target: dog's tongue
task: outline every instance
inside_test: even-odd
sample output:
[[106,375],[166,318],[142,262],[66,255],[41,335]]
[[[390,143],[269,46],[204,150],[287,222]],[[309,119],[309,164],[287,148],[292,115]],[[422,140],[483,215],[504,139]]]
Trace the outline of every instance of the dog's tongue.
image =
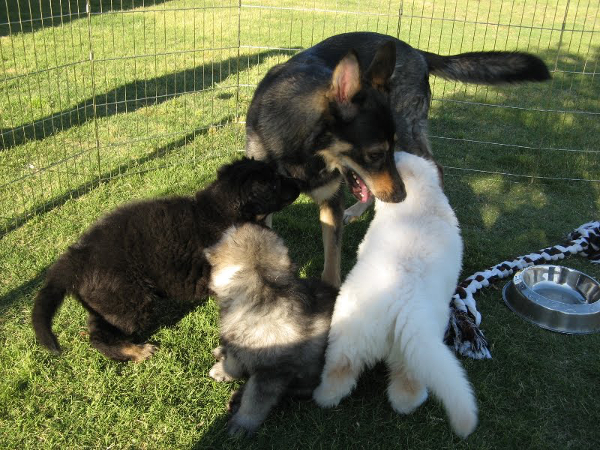
[[368,201],[371,195],[369,190],[364,182],[360,177],[356,176],[355,179],[358,185],[353,185],[352,191],[354,196],[362,203],[364,203]]

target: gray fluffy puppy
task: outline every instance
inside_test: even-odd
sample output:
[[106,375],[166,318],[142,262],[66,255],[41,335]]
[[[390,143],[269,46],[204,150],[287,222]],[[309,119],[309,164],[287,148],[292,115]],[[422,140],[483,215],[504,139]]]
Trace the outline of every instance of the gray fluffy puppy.
[[229,434],[249,434],[254,433],[283,395],[310,396],[320,380],[329,327],[337,290],[320,280],[299,278],[288,254],[288,250],[279,236],[268,228],[258,225],[245,224],[230,227],[218,243],[204,251],[212,267],[209,287],[216,296],[220,307],[220,346],[213,351],[217,361],[208,374],[217,381],[227,381],[249,376],[247,383],[232,396],[229,406],[232,416],[229,422]]

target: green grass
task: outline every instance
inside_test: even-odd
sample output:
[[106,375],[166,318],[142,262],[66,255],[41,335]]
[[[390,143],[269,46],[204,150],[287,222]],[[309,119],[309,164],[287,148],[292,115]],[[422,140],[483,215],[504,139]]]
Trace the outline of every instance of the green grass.
[[[464,276],[510,258],[561,242],[566,232],[600,216],[599,183],[552,179],[560,178],[599,180],[598,125],[600,78],[586,73],[596,71],[600,42],[593,29],[599,6],[572,4],[565,18],[566,2],[456,2],[402,3],[403,13],[399,22],[396,6],[386,1],[350,2],[247,1],[238,16],[238,2],[154,1],[95,1],[88,20],[82,1],[43,1],[41,22],[39,2],[8,2],[0,7],[0,319],[0,448],[51,448],[484,448],[594,449],[600,440],[598,403],[599,335],[569,336],[548,332],[525,323],[503,306],[500,283],[476,297],[494,359],[485,361],[462,360],[477,394],[481,424],[466,442],[451,434],[443,409],[432,399],[406,418],[393,413],[385,397],[386,373],[380,365],[364,373],[354,394],[332,410],[321,410],[312,402],[286,401],[272,413],[255,439],[242,443],[227,437],[225,404],[237,383],[215,383],[207,376],[218,337],[218,310],[212,298],[177,323],[152,335],[161,350],[143,364],[122,364],[107,360],[89,346],[83,307],[67,298],[53,325],[65,352],[56,358],[37,346],[29,322],[32,303],[47,268],[91,223],[118,205],[133,199],[194,192],[212,180],[217,166],[240,156],[244,145],[243,120],[256,83],[272,65],[287,58],[290,52],[268,48],[304,48],[334,33],[362,29],[396,34],[414,46],[444,53],[487,49],[520,49],[538,53],[556,72],[551,83],[487,89],[434,79],[430,129],[435,155],[447,168],[444,186],[460,221],[465,242]],[[303,276],[319,276],[323,262],[316,206],[303,196],[275,218],[274,228],[283,236]],[[371,213],[345,229],[342,267],[345,274],[353,265],[357,246],[371,219]],[[600,279],[600,268],[577,256],[564,263]],[[486,172],[503,172],[551,179],[532,179]],[[493,108],[488,103],[517,108]]]

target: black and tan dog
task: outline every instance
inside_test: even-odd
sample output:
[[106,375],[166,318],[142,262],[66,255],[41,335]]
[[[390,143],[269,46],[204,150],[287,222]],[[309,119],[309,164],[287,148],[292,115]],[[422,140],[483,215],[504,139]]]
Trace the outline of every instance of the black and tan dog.
[[53,317],[67,293],[74,295],[89,312],[88,325],[91,345],[111,359],[140,361],[149,357],[156,350],[152,344],[134,344],[132,339],[164,323],[166,312],[176,304],[183,305],[188,310],[207,297],[210,267],[204,254],[206,248],[215,244],[230,226],[247,222],[260,222],[269,214],[281,209],[295,200],[300,193],[296,181],[283,176],[267,163],[244,158],[219,169],[216,180],[193,197],[173,197],[132,203],[119,208],[96,223],[54,263],[48,272],[45,284],[36,298],[32,316],[33,325],[38,341],[52,352],[59,353],[60,347],[51,327]]
[[405,196],[403,184],[394,167],[393,152],[403,150],[433,159],[427,136],[427,118],[431,96],[428,78],[430,74],[468,83],[495,84],[545,80],[549,78],[548,69],[540,59],[532,55],[518,52],[477,52],[448,56],[442,56],[418,50],[393,37],[369,32],[356,32],[333,36],[272,68],[258,86],[248,112],[246,154],[255,158],[277,162],[280,170],[304,181],[303,191],[307,193],[319,204],[325,251],[325,264],[323,279],[339,287],[340,282],[340,250],[342,222],[344,217],[341,190],[343,177],[359,202],[347,212],[348,219],[360,214],[372,200],[371,194],[385,202],[400,202]]

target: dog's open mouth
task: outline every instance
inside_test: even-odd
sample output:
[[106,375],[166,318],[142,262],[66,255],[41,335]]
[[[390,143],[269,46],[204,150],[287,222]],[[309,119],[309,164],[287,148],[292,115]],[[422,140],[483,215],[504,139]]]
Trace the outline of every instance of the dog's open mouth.
[[353,171],[349,169],[347,178],[349,182],[352,193],[360,202],[364,203],[368,201],[372,195],[370,191],[363,180]]

